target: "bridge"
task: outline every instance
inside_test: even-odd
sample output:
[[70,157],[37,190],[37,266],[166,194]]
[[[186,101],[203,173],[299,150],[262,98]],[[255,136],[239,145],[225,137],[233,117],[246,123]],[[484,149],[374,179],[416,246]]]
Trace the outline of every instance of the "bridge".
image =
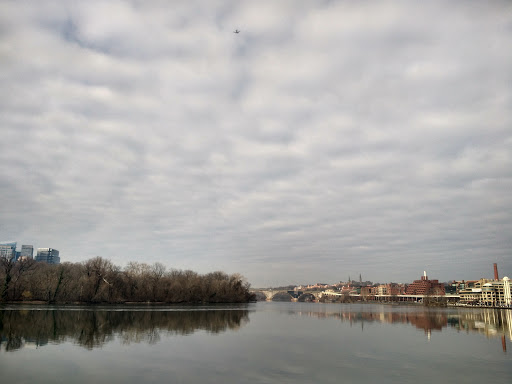
[[371,295],[351,294],[343,293],[336,291],[326,290],[328,291],[307,291],[260,289],[251,289],[250,293],[261,293],[265,295],[266,301],[272,301],[277,294],[287,294],[291,297],[292,301],[297,301],[306,295],[310,295],[314,297],[315,301],[317,301],[323,297],[334,299],[342,297],[358,301],[358,300],[373,301],[378,301],[415,302],[421,302],[426,298],[434,300],[439,300],[444,299],[450,302],[458,302],[461,296],[457,295],[409,295]]
[[266,301],[272,301],[275,296],[279,294],[288,294],[293,301],[297,301],[301,298],[307,296],[313,296],[316,301],[322,297],[322,292],[318,291],[303,291],[287,290],[283,290],[275,289],[277,290],[269,289],[251,289],[250,292],[253,293],[261,293],[265,295]]

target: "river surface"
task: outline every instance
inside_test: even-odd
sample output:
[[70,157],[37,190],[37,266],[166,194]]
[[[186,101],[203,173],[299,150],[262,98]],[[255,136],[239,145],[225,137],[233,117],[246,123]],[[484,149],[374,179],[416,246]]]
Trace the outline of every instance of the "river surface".
[[512,383],[512,310],[453,308],[427,309],[423,307],[368,304],[342,304],[262,302],[245,305],[205,306],[149,306],[109,307],[9,306],[0,308],[0,378],[2,383],[378,383]]

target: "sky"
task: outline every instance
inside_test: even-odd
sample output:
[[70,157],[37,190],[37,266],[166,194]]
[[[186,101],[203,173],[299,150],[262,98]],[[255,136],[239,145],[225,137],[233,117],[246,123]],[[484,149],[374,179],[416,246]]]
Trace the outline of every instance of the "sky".
[[411,282],[427,271],[430,278],[441,280],[491,278],[495,261],[501,275],[512,275],[512,3],[508,1],[471,2],[249,0],[245,1],[4,1],[0,3],[0,240],[59,249],[62,262],[81,262],[100,255],[123,268],[130,260],[203,273],[220,270],[243,275],[254,288],[309,283],[334,283],[352,278],[382,282]]

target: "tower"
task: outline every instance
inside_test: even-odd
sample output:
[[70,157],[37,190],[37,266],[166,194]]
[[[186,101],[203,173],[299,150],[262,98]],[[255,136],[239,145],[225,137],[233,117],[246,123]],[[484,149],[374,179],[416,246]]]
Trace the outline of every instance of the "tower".
[[35,260],[39,262],[45,262],[49,264],[59,264],[60,262],[59,251],[55,249],[51,248],[38,248],[37,250],[37,254]]
[[28,259],[32,259],[33,257],[33,245],[22,245],[21,250],[20,257]]
[[0,245],[0,257],[4,257],[10,261],[16,258],[16,249],[17,243],[15,242],[1,242]]

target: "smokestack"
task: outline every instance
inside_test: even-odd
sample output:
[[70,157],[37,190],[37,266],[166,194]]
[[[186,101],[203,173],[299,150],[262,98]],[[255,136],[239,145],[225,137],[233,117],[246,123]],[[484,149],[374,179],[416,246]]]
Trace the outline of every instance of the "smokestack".
[[495,280],[499,280],[498,274],[497,263],[494,263],[494,278]]

